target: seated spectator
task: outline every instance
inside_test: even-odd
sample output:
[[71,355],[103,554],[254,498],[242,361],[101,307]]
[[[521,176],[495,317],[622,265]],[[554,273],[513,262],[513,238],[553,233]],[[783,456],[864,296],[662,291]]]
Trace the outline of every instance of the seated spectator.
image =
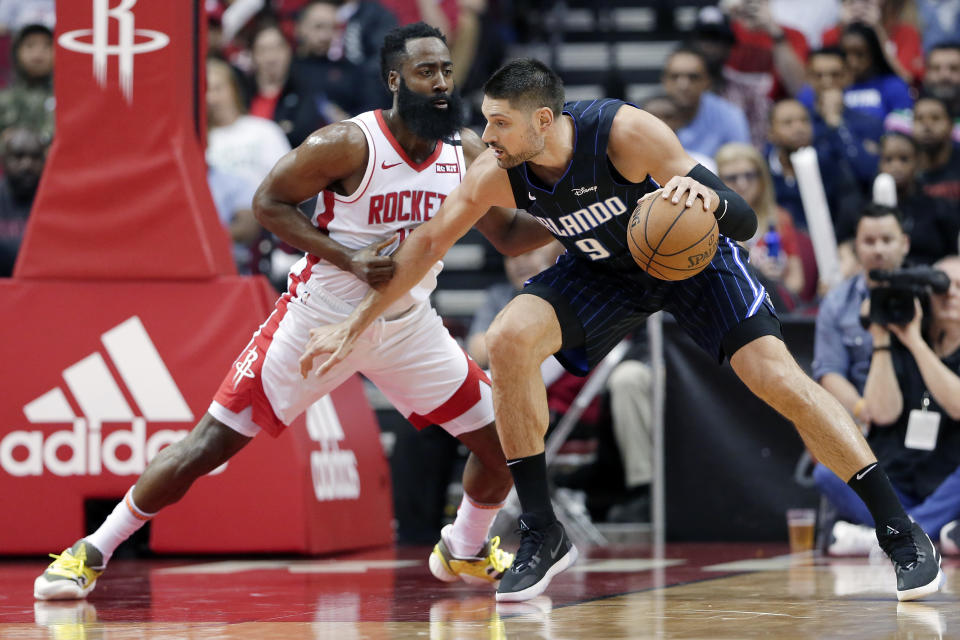
[[947,200],[932,197],[922,192],[917,180],[918,150],[913,139],[901,133],[891,132],[884,136],[881,143],[880,171],[892,176],[896,185],[897,207],[902,212],[904,229],[910,238],[909,261],[918,264],[930,264],[957,251],[960,228],[960,217],[954,204]]
[[[645,99],[640,107],[660,119],[675,132],[680,128],[682,121],[680,115],[680,109],[675,100],[667,94],[656,94]],[[705,155],[694,150],[686,149],[688,154],[705,167],[716,173],[716,166],[713,157]]]
[[750,252],[750,262],[768,283],[767,289],[777,291],[784,303],[776,306],[789,311],[796,307],[796,299],[809,294],[806,290],[805,273],[798,236],[791,215],[776,204],[773,185],[769,171],[760,153],[750,145],[741,143],[733,143],[722,146],[716,155],[717,174],[724,182],[738,193],[756,213],[758,218],[757,233],[746,245]]
[[273,120],[279,125],[286,135],[291,147],[299,146],[312,132],[333,121],[348,117],[344,111],[332,103],[325,102],[330,108],[323,115],[319,110],[318,99],[302,86],[304,77],[295,77],[291,72],[291,47],[278,26],[274,24],[267,24],[256,31],[252,39],[253,86],[251,92],[250,115]]
[[[923,80],[923,93],[940,98],[946,102],[953,121],[952,139],[956,142],[960,142],[960,41],[949,43],[943,43],[931,49],[927,56],[926,71]],[[910,135],[913,131],[913,109],[897,109],[890,113],[885,120],[884,125],[887,130],[897,131]]]
[[248,181],[258,185],[281,157],[290,150],[289,142],[280,127],[270,120],[254,116],[246,115],[237,80],[231,67],[225,62],[209,58],[207,65],[208,144],[206,154],[208,165],[243,176]]
[[737,40],[725,65],[743,82],[752,86],[759,92],[774,100],[794,95],[802,87],[804,76],[804,66],[809,48],[806,40],[801,32],[777,23],[772,17],[769,0],[735,0],[730,7],[733,30]]
[[720,146],[729,142],[749,142],[749,129],[743,112],[736,106],[708,91],[710,80],[705,59],[700,52],[689,47],[681,47],[674,50],[667,59],[662,76],[662,83],[665,91],[679,107],[680,128],[675,132],[684,148],[711,157]]
[[52,31],[44,25],[34,24],[26,26],[16,34],[12,47],[14,67],[14,80],[10,87],[0,92],[0,130],[16,125],[35,130],[48,142],[52,137],[54,126],[54,102],[52,78],[54,53]]
[[923,51],[920,33],[915,25],[904,19],[904,0],[842,0],[839,23],[823,33],[822,42],[826,46],[839,44],[847,27],[856,23],[867,26],[877,35],[881,53],[888,66],[907,84],[914,84],[922,78],[924,71]]
[[240,274],[259,273],[257,261],[259,257],[258,243],[265,233],[253,214],[252,205],[253,196],[258,185],[247,180],[236,174],[212,166],[208,168],[208,184],[221,222],[230,235],[235,263]]
[[796,98],[810,110],[815,143],[830,146],[835,154],[845,157],[864,193],[868,193],[877,172],[879,141],[883,133],[883,120],[844,105],[844,89],[852,82],[843,49],[835,48],[824,48],[812,52],[808,58],[807,73],[809,83]]
[[[960,518],[960,257],[951,256],[935,264],[950,277],[951,286],[945,294],[932,294],[928,308],[915,298],[915,315],[906,325],[869,323],[872,348],[862,402],[863,412],[870,416],[868,440],[907,512],[934,540],[947,538],[946,526]],[[832,502],[843,521],[835,524],[828,552],[834,555],[866,555],[876,543],[871,516],[856,494],[832,472],[819,464],[813,473],[819,489]],[[935,415],[933,432],[919,435],[917,414]],[[869,314],[869,301],[862,314]],[[929,323],[924,322],[924,314],[929,314]],[[954,543],[958,540],[953,525]]]
[[[802,230],[807,230],[806,217],[790,155],[801,148],[813,145],[814,141],[810,117],[805,107],[796,100],[786,99],[775,104],[771,112],[771,116],[767,159],[774,185],[777,203],[791,214],[795,225]],[[816,146],[820,174],[838,241],[842,242],[853,235],[853,221],[859,211],[863,200],[849,164],[844,157],[835,155],[829,146]]]
[[861,425],[870,424],[872,417],[862,397],[868,373],[873,344],[871,334],[860,324],[861,309],[873,284],[865,272],[874,269],[894,270],[901,267],[909,250],[909,238],[902,229],[902,219],[897,209],[871,203],[861,213],[856,225],[854,252],[863,270],[838,284],[821,301],[817,318],[812,367],[813,377],[842,404]]
[[960,42],[960,14],[955,0],[916,0],[915,4],[919,15],[919,25],[922,30],[923,47],[928,53],[941,44],[952,42]]
[[[397,25],[396,17],[376,0],[333,0],[337,8],[338,35],[331,44],[329,56],[333,61],[343,58],[362,69],[362,77],[365,83],[368,78],[378,78],[380,70],[380,50],[386,33]],[[372,95],[373,105],[368,108],[387,107],[391,104],[390,94],[383,87],[380,92]],[[314,0],[306,7],[308,8],[318,1],[322,2],[326,0]],[[374,83],[373,88],[379,88]]]
[[914,109],[914,136],[919,152],[920,180],[923,192],[931,197],[944,199],[952,202],[955,206],[960,205],[960,145],[952,140],[951,134],[953,125],[946,103],[941,99],[931,96],[922,96],[917,102]]
[[706,6],[699,11],[697,21],[691,39],[691,44],[701,52],[706,62],[711,82],[710,90],[741,109],[745,116],[749,127],[751,142],[760,150],[766,142],[769,110],[772,103],[766,91],[752,85],[736,71],[727,67],[726,63],[732,51],[736,41],[728,16],[715,6]]
[[0,160],[3,170],[3,176],[0,180],[0,277],[7,277],[11,276],[44,166],[46,154],[46,146],[38,133],[23,127],[14,127],[4,130],[0,136]]
[[844,91],[844,103],[849,108],[872,116],[883,121],[891,111],[912,107],[912,101],[908,85],[896,74],[883,54],[880,42],[874,30],[864,24],[854,23],[845,28],[840,42],[846,56],[847,64],[854,81]]
[[[333,48],[337,44],[339,30],[338,3],[331,0],[312,0],[303,10],[297,23],[297,55],[293,63],[291,74],[301,96],[313,102],[317,111],[329,122],[335,122],[374,108],[388,106],[386,88],[380,84],[379,66],[358,64],[346,56],[334,53]],[[370,3],[363,2],[364,7]]]

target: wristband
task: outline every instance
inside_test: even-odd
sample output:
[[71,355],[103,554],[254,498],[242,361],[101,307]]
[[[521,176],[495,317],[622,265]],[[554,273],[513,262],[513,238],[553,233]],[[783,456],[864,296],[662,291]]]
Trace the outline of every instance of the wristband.
[[879,351],[891,351],[891,346],[889,345],[883,345],[879,346],[874,346],[872,350],[875,353]]

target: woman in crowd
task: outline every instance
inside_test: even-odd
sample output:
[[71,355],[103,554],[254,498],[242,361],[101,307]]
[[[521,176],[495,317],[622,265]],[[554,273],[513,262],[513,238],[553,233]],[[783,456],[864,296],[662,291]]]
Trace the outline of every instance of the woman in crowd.
[[[715,157],[719,177],[745,199],[757,214],[759,223],[756,235],[746,244],[750,252],[750,261],[767,281],[775,286],[789,311],[798,299],[809,300],[813,294],[808,289],[804,265],[801,257],[803,248],[800,244],[810,240],[794,227],[790,214],[776,204],[772,180],[767,166],[759,152],[750,145],[742,143],[729,143],[720,148]],[[815,285],[815,275],[810,284]]]

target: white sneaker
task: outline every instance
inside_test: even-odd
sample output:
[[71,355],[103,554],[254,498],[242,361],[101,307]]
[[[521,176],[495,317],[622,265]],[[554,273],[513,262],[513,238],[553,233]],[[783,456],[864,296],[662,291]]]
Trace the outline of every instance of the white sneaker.
[[960,525],[960,520],[955,520],[946,524],[940,531],[939,536],[942,554],[947,555],[960,555]]
[[871,552],[880,553],[879,544],[874,529],[864,525],[857,525],[837,520],[831,532],[830,543],[827,550],[829,556],[869,556]]

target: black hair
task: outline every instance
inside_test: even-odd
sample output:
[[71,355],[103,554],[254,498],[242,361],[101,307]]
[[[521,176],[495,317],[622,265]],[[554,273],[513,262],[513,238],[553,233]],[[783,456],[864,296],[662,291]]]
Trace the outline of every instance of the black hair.
[[892,216],[895,218],[899,228],[904,231],[904,221],[902,213],[898,208],[885,205],[874,202],[870,202],[862,209],[857,219],[856,227],[859,227],[859,222],[866,218],[880,218],[888,216]]
[[884,54],[881,43],[874,29],[868,25],[861,23],[851,23],[843,30],[843,35],[851,34],[860,36],[865,41],[871,60],[871,70],[874,75],[895,75],[894,71]]
[[542,62],[532,58],[521,58],[509,62],[500,67],[486,82],[483,87],[483,93],[491,98],[508,100],[513,107],[534,108],[549,107],[557,118],[562,113],[564,101],[564,89],[563,82],[559,75]]
[[381,80],[388,86],[389,71],[398,71],[407,54],[406,46],[407,40],[423,38],[439,38],[444,44],[448,44],[445,35],[438,29],[423,22],[416,22],[392,29],[386,35],[380,53]]
[[679,54],[686,54],[695,56],[700,60],[705,70],[709,73],[709,63],[705,54],[702,48],[691,42],[683,42],[675,47],[667,56],[664,62],[664,70],[672,58]]
[[916,152],[918,149],[917,144],[913,137],[910,135],[900,131],[887,131],[880,137],[879,144],[880,148],[882,148],[885,142],[889,140],[896,139],[905,140]]
[[933,101],[939,103],[943,108],[948,118],[952,119],[952,114],[950,104],[943,98],[931,92],[925,90],[920,92],[914,102],[914,114],[916,110],[916,104],[921,101]]
[[290,45],[289,41],[280,24],[272,19],[265,19],[258,22],[250,33],[247,43],[248,49],[252,49],[260,35],[268,31],[274,30],[278,32],[286,43]]
[[776,112],[780,106],[786,103],[795,103],[804,106],[799,100],[793,97],[783,97],[774,101],[770,107],[767,115],[768,123],[772,123]]
[[933,45],[927,53],[927,60],[929,61],[930,57],[935,51],[944,50],[952,50],[960,52],[960,40],[955,40],[951,41],[946,41]]
[[807,59],[808,62],[816,56],[822,56],[839,57],[846,65],[846,58],[845,51],[840,46],[834,45],[826,46],[815,49],[809,52]]

